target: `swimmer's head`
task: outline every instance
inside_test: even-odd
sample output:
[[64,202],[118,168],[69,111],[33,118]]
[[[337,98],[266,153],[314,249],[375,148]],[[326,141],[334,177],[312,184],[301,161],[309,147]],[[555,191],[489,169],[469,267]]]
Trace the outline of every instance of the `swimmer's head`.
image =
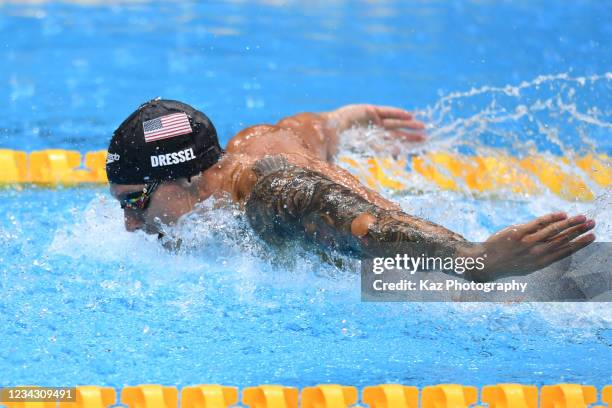
[[206,115],[183,103],[176,101],[156,99],[142,105],[134,112],[115,130],[108,149],[106,168],[112,195],[119,200],[124,211],[126,229],[130,230],[143,229],[148,232],[157,233],[155,224],[174,222],[181,215],[191,210],[198,200],[198,183],[199,175],[219,161],[223,152],[219,145],[215,128]]

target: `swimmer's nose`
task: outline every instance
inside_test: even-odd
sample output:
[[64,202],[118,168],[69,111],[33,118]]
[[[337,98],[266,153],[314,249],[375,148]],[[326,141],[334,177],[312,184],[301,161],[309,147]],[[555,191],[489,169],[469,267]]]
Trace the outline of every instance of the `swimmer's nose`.
[[127,231],[132,232],[143,228],[145,224],[143,218],[134,213],[134,210],[124,209],[124,218],[125,228]]

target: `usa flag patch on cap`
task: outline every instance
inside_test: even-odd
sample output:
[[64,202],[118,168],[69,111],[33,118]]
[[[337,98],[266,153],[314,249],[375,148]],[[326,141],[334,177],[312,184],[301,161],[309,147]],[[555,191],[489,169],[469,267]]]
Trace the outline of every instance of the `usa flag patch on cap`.
[[143,122],[144,138],[147,143],[191,133],[192,131],[189,120],[186,113],[180,112],[163,116]]

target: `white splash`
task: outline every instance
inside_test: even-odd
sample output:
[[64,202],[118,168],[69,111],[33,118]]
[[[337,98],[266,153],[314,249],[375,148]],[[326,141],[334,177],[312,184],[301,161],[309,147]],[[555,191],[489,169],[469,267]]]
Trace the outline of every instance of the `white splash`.
[[[241,302],[261,305],[262,299],[256,291],[263,286],[281,286],[297,293],[306,292],[318,302],[329,301],[329,292],[342,293],[344,298],[357,299],[358,264],[344,259],[340,266],[332,264],[296,244],[275,252],[253,234],[241,210],[226,203],[204,202],[166,232],[183,243],[177,251],[166,251],[154,236],[124,231],[120,209],[105,195],[100,195],[76,218],[75,224],[58,230],[47,252],[79,259],[86,258],[104,264],[120,263],[126,268],[136,265],[143,270],[164,271],[150,275],[150,281],[178,283],[175,305],[180,313],[188,314],[204,295],[207,281],[213,276],[228,285],[234,285],[233,293]],[[360,158],[384,154],[407,155],[430,150],[455,152],[458,148],[467,146],[477,153],[490,149],[484,136],[491,135],[501,139],[502,148],[514,154],[533,153],[541,143],[556,147],[563,153],[605,151],[605,142],[599,135],[609,133],[612,113],[596,106],[586,107],[584,91],[595,92],[609,91],[612,74],[572,79],[566,74],[543,76],[516,86],[483,87],[442,97],[435,105],[419,112],[429,123],[430,142],[411,146],[395,141],[389,142],[380,128],[351,129],[344,135],[340,154]],[[497,229],[512,223],[522,222],[544,213],[561,210],[573,213],[585,213],[598,221],[596,232],[600,241],[612,241],[611,213],[612,201],[610,190],[600,191],[596,200],[589,203],[571,203],[551,194],[511,200],[483,200],[457,193],[440,191],[416,177],[413,183],[420,183],[420,194],[396,193],[381,188],[382,193],[399,202],[407,212],[442,224],[474,241],[484,240]],[[428,307],[429,312],[445,314],[450,310],[460,310],[459,318],[474,321],[495,314],[515,315],[519,313],[537,314],[555,326],[584,328],[593,336],[598,327],[609,327],[612,321],[612,311],[603,304],[453,304]],[[579,143],[569,143],[565,137],[568,126],[579,135]],[[106,280],[104,284],[108,290],[116,290],[117,282]],[[525,133],[533,139],[525,142]]]

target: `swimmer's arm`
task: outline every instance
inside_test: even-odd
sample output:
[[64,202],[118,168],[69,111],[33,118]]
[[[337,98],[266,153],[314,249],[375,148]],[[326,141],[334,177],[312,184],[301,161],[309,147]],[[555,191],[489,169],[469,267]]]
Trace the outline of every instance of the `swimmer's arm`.
[[416,120],[413,113],[404,109],[397,107],[367,104],[349,104],[332,111],[321,113],[326,119],[329,125],[335,128],[339,133],[354,126],[362,126],[373,125],[385,128],[392,132],[396,132],[398,136],[413,138],[413,134],[405,131],[416,131],[424,129],[424,124],[420,121]]
[[463,237],[441,226],[407,214],[387,213],[382,212],[377,218],[368,214],[362,214],[354,219],[351,226],[351,233],[358,238],[367,237],[365,249],[370,243],[370,239],[374,242],[384,242],[388,249],[393,242],[415,242],[427,247],[428,255],[444,258],[448,256],[457,259],[462,258],[473,265],[464,275],[466,279],[479,282],[493,281],[504,277],[525,275],[546,267],[573,254],[592,243],[595,239],[594,234],[588,232],[595,227],[595,222],[582,215],[569,217],[564,213],[552,213],[538,218],[527,223],[510,226],[492,235],[488,240],[481,244],[467,242]]
[[301,113],[281,119],[276,125],[281,128],[290,130],[301,138],[312,153],[324,160],[332,161],[338,149],[339,136],[342,132],[355,126],[363,126],[374,125],[386,129],[391,136],[410,142],[424,141],[424,124],[414,118],[414,114],[401,108],[364,104],[354,104],[344,106],[332,111],[317,113]]

